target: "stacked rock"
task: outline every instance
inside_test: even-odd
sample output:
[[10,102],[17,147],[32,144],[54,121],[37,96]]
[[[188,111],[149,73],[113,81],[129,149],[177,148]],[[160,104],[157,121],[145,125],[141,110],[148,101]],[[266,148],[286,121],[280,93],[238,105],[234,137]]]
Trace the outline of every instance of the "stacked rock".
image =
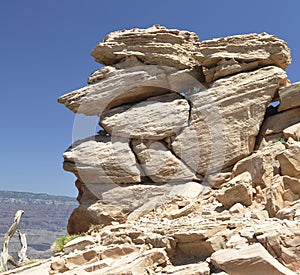
[[231,178],[231,170],[236,163],[251,154],[257,146],[265,141],[264,135],[259,135],[269,103],[278,99],[278,90],[289,84],[285,71],[291,60],[289,49],[284,41],[266,33],[240,35],[200,42],[196,34],[188,31],[171,30],[160,26],[154,26],[147,29],[136,29],[113,32],[97,45],[92,54],[96,61],[107,66],[91,74],[86,87],[61,96],[58,101],[75,113],[99,117],[100,125],[103,129],[98,135],[75,142],[64,154],[64,169],[74,173],[77,177],[76,185],[79,191],[78,199],[81,204],[73,213],[69,221],[68,229],[70,233],[86,231],[91,224],[108,224],[113,221],[124,222],[129,217],[136,217],[136,213],[142,213],[154,207],[166,196],[188,192],[196,196],[205,190],[204,186],[216,183],[216,178]]

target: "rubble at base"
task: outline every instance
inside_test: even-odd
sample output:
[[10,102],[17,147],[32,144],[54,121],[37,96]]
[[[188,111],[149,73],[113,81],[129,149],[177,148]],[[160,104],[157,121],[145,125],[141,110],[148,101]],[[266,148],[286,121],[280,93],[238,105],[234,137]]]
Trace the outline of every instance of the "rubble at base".
[[[64,168],[76,175],[80,206],[74,211],[69,220],[68,233],[80,233],[93,229],[66,245],[64,253],[56,254],[50,259],[9,271],[5,274],[111,274],[245,275],[256,274],[285,275],[300,274],[300,114],[300,83],[290,84],[285,70],[291,61],[290,52],[284,41],[266,33],[240,35],[200,42],[196,34],[187,31],[169,30],[159,25],[144,30],[136,29],[111,33],[91,52],[95,59],[107,66],[93,73],[89,78],[87,86],[60,97],[59,101],[75,113],[99,116],[99,122],[103,129],[98,135],[74,143],[64,154]],[[278,100],[279,107],[269,107],[270,103]]]

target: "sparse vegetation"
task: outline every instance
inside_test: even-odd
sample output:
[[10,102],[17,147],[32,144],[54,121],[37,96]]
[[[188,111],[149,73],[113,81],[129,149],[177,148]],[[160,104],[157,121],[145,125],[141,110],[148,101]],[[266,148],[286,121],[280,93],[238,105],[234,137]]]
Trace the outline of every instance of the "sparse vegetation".
[[55,242],[51,247],[52,252],[56,253],[57,252],[62,252],[64,248],[65,245],[70,241],[74,239],[75,239],[81,235],[66,235],[68,236],[64,236],[57,238]]
[[29,261],[28,261],[23,265],[27,266],[33,264],[37,262],[37,260],[31,260]]
[[280,142],[284,144],[285,143],[286,143],[285,139],[281,137],[277,137],[273,139],[272,140],[273,143],[278,142]]
[[105,226],[102,224],[92,224],[89,229],[87,233],[90,234],[93,232],[98,232]]

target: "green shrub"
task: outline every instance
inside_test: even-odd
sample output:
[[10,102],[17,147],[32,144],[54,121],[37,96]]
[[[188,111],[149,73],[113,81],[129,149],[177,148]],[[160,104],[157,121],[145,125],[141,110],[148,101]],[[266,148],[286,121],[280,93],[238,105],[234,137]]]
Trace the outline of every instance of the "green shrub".
[[280,137],[279,137],[272,139],[272,141],[273,143],[278,142],[280,142],[284,144],[286,142],[284,138]]
[[75,239],[81,235],[66,235],[68,236],[63,236],[56,239],[55,243],[51,246],[51,250],[54,252],[62,252],[64,248],[65,245],[70,241],[74,239]]
[[98,232],[105,226],[102,224],[91,224],[90,228],[89,226],[88,234],[90,234],[94,232]]

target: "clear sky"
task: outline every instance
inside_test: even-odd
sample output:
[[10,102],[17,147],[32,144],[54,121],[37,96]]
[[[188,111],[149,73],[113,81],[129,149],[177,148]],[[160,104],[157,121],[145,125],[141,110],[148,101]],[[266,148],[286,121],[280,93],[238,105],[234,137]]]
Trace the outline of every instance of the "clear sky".
[[299,15],[300,1],[296,0],[279,1],[275,0],[260,0],[244,1],[238,0],[216,1],[186,0],[182,1],[170,0],[133,1],[67,0],[0,0],[0,61],[1,89],[0,127],[1,131],[0,148],[0,190],[11,190],[77,196],[73,175],[62,170],[62,153],[71,144],[74,114],[62,105],[57,103],[57,99],[60,95],[84,86],[89,74],[100,67],[90,55],[91,50],[111,31],[136,27],[144,28],[157,24],[172,28],[184,29],[196,32],[201,40],[237,34],[256,32],[268,32],[286,40],[292,51],[293,63],[287,70],[292,83],[300,80],[300,19]]

